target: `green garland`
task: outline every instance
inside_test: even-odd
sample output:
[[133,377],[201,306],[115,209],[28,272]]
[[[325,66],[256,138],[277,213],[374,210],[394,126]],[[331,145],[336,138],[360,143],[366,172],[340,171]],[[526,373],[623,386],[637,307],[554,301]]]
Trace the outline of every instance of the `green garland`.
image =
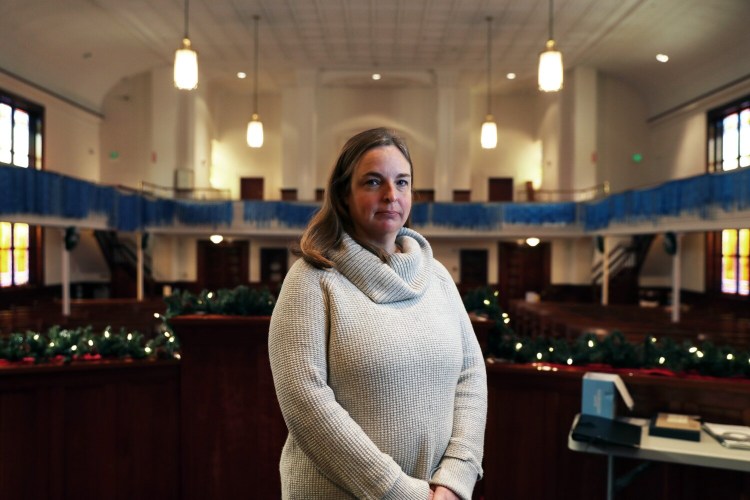
[[153,358],[164,359],[179,358],[179,342],[165,322],[158,333],[154,338],[148,340],[139,332],[122,329],[115,333],[109,326],[100,333],[95,333],[91,326],[69,329],[61,328],[58,324],[52,327],[45,333],[41,333],[29,331],[25,333],[12,333],[6,337],[0,337],[0,359],[11,362],[32,361],[36,364],[60,360],[66,363],[78,359],[140,359]]
[[[741,376],[750,378],[750,352],[736,350],[729,346],[716,346],[710,342],[677,344],[672,339],[649,336],[640,344],[629,343],[621,332],[615,331],[601,339],[592,333],[587,333],[572,341],[554,338],[518,336],[510,326],[511,318],[500,307],[498,301],[499,291],[484,286],[468,292],[464,297],[464,304],[468,312],[483,316],[494,322],[488,341],[488,351],[486,355],[518,363],[540,362],[574,366],[602,364],[617,368],[656,370],[668,370],[675,373],[692,373],[721,377]],[[36,364],[62,358],[66,362],[76,359],[98,358],[133,359],[156,358],[179,358],[179,342],[169,325],[168,318],[185,314],[209,314],[255,316],[266,316],[272,313],[276,299],[267,289],[258,290],[240,286],[232,290],[222,289],[215,292],[204,290],[197,295],[177,290],[165,299],[167,308],[159,334],[146,341],[142,334],[121,329],[115,333],[109,326],[100,334],[94,333],[91,326],[65,330],[59,326],[51,327],[46,334],[31,332],[13,333],[6,337],[0,337],[0,360],[12,361],[33,360]]]
[[270,316],[276,303],[275,297],[266,289],[256,290],[242,285],[232,289],[220,289],[215,292],[206,290],[201,291],[197,296],[187,291],[176,290],[169,296],[165,298],[167,309],[165,316],[167,320],[172,317],[185,314],[212,314],[250,316]]
[[620,331],[614,331],[600,340],[594,333],[585,333],[573,341],[539,336],[534,338],[517,335],[509,325],[510,317],[502,311],[497,301],[499,291],[481,287],[466,294],[464,301],[467,311],[484,316],[496,322],[489,335],[487,355],[518,363],[540,362],[573,366],[584,366],[594,364],[604,364],[612,367],[659,371],[664,370],[679,374],[688,373],[720,377],[750,377],[750,352],[737,350],[729,346],[717,346],[710,342],[684,342],[680,344],[666,337],[647,336],[641,344],[630,343]]

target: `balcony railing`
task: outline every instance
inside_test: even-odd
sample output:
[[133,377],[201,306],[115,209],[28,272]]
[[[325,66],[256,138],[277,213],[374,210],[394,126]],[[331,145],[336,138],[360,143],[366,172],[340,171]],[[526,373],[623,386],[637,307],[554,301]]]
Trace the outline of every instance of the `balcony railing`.
[[[128,191],[111,186],[104,186],[51,172],[15,167],[0,166],[0,184],[4,190],[4,196],[0,197],[0,218],[21,221],[32,218],[36,224],[67,225],[124,231],[168,231],[184,227],[200,230],[228,228],[241,232],[251,232],[258,229],[279,228],[300,230],[319,207],[317,202],[189,200],[157,197],[132,190]],[[518,230],[529,226],[565,228],[574,233],[611,231],[613,226],[650,223],[689,217],[701,221],[703,226],[728,214],[741,219],[740,224],[750,225],[750,168],[729,172],[709,174],[671,181],[646,189],[632,190],[589,201],[482,203],[415,203],[412,213],[412,220],[415,227],[501,232],[507,229]]]

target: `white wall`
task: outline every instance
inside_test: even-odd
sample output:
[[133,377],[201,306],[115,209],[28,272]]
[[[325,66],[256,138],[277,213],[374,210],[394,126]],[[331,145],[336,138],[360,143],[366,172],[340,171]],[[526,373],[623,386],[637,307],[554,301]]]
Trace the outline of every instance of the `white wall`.
[[281,138],[281,110],[280,96],[276,94],[259,94],[259,113],[264,126],[264,145],[260,148],[250,148],[246,141],[246,128],[252,113],[252,99],[250,95],[237,93],[231,90],[213,87],[210,93],[210,115],[213,127],[212,146],[212,155],[210,161],[210,171],[211,185],[216,188],[229,189],[233,198],[237,200],[240,196],[240,177],[264,177],[264,199],[273,200],[280,199],[280,189],[287,187],[282,185],[281,166],[284,151]]
[[514,190],[523,189],[525,181],[533,181],[538,188],[542,182],[542,145],[538,138],[539,119],[537,102],[539,98],[538,92],[523,91],[494,97],[492,109],[498,128],[498,148],[488,150],[480,148],[479,132],[486,107],[486,97],[476,94],[472,105],[474,110],[473,118],[474,132],[469,149],[469,167],[471,171],[471,201],[488,201],[488,179],[492,177],[508,177],[514,179]]
[[436,89],[431,88],[393,89],[376,90],[370,89],[325,88],[318,89],[317,96],[318,133],[315,188],[324,188],[334,163],[345,141],[355,133],[374,127],[383,126],[395,129],[403,135],[409,147],[414,167],[414,188],[431,188],[434,184],[434,178],[436,123]]
[[[599,134],[598,141],[597,183],[608,181],[613,192],[620,192],[643,185],[645,176],[656,166],[649,152],[649,143],[646,102],[634,89],[620,80],[602,74],[599,79],[598,91],[599,95],[599,105],[597,121]],[[643,162],[635,163],[631,157],[637,153],[643,155]]]
[[591,285],[591,272],[595,249],[593,239],[589,237],[581,238],[556,239],[551,242],[551,284],[556,285],[566,284],[577,285]]
[[149,180],[148,170],[152,169],[151,150],[151,73],[142,73],[120,81],[104,98],[102,107],[105,117],[101,126],[100,180],[103,184],[122,185],[137,189],[141,189],[141,181]]

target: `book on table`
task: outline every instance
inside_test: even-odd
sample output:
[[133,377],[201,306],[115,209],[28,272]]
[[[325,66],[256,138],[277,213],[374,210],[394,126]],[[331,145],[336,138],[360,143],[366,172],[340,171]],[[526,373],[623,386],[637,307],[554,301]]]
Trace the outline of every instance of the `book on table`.
[[628,423],[620,420],[607,418],[584,414],[581,414],[571,434],[572,439],[576,441],[585,442],[602,445],[616,445],[636,448],[640,446],[641,432],[641,426]]
[[700,440],[701,423],[699,417],[695,416],[671,413],[659,413],[651,419],[649,426],[649,435],[653,436],[687,440],[699,442]]

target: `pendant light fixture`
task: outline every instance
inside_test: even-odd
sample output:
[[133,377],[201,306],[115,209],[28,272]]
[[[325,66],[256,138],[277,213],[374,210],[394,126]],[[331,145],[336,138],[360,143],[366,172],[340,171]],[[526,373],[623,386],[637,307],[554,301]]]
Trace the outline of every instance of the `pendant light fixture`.
[[178,89],[189,90],[195,89],[198,84],[198,68],[197,53],[192,49],[191,42],[188,35],[189,11],[189,5],[188,0],[185,0],[184,19],[184,36],[182,42],[182,47],[175,52],[174,73],[174,84]]
[[497,142],[497,127],[491,112],[491,30],[492,16],[486,17],[487,25],[487,113],[481,129],[481,146],[485,149],[492,149],[496,148]]
[[259,15],[254,16],[254,78],[253,101],[253,113],[247,127],[247,135],[246,137],[248,146],[252,148],[258,148],[262,147],[264,140],[263,125],[257,112],[258,108],[258,49],[259,45],[258,36],[258,27]]
[[557,92],[563,87],[563,65],[561,52],[556,49],[556,45],[553,36],[553,0],[549,0],[549,37],[546,43],[546,50],[541,53],[539,59],[538,80],[539,90],[546,92]]

